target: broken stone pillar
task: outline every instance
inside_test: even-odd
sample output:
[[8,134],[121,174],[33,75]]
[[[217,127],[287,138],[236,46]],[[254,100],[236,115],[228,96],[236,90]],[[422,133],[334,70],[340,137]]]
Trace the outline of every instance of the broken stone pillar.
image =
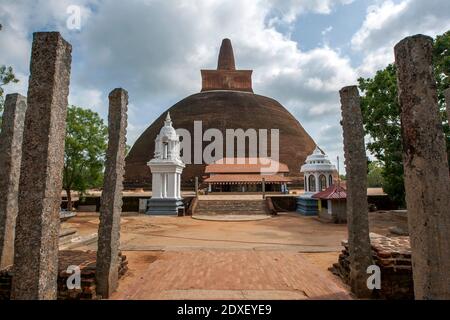
[[2,126],[0,134],[0,234],[0,270],[13,264],[14,254],[14,247],[15,227],[18,208],[18,195],[20,171],[20,166],[22,154],[22,143],[24,123],[26,107],[26,98],[18,94],[11,94],[6,95],[4,112],[2,118]]
[[445,90],[444,95],[445,93],[446,109],[448,121],[448,125],[450,126],[450,88],[449,88]]
[[109,114],[108,119],[109,127],[109,136],[108,147],[106,157],[104,182],[101,199],[100,216],[100,222],[98,236],[98,246],[96,271],[97,287],[97,291],[103,298],[107,298],[116,290],[118,283],[119,255],[120,219],[122,207],[122,198],[123,182],[126,148],[126,138],[127,116],[128,94],[126,90],[118,88],[112,91],[109,95]]
[[22,157],[19,188],[19,208],[16,225],[15,250],[12,289],[11,298],[16,299],[56,299],[57,293],[58,258],[58,240],[60,220],[59,216],[60,211],[62,184],[62,172],[64,161],[64,145],[70,76],[72,46],[64,40],[58,32],[39,32],[33,34],[33,39],[26,113],[25,118],[25,129],[23,134]]
[[403,147],[403,155],[404,173],[409,230],[412,252],[413,271],[415,299],[450,299],[450,181],[446,147],[441,119],[439,111],[435,79],[433,73],[432,60],[433,42],[432,38],[421,35],[415,35],[404,39],[395,46],[395,58],[397,69],[399,100],[401,108],[401,116]]
[[367,191],[367,159],[364,138],[364,132],[358,88],[355,85],[341,89],[340,93],[342,109],[342,122],[344,142],[345,160],[347,179],[347,211],[348,241],[350,265],[350,284],[353,293],[361,298],[365,298],[370,297],[371,293],[367,286],[367,267],[373,264],[371,247],[369,233]]

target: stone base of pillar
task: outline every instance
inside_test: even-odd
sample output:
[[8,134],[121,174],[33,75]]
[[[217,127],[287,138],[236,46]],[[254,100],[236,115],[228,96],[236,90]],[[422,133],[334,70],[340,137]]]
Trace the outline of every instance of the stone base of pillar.
[[167,198],[163,199],[149,199],[147,206],[146,214],[151,215],[178,215],[178,211],[180,208],[184,208],[184,204],[182,199],[174,199]]

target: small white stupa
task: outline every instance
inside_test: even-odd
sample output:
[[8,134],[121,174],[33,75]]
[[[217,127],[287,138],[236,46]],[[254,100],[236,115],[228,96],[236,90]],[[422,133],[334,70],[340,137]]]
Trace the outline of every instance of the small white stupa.
[[297,211],[304,215],[312,216],[313,215],[317,215],[319,211],[319,204],[318,200],[312,198],[313,195],[326,189],[334,183],[333,178],[333,174],[336,173],[336,169],[329,159],[327,155],[323,153],[321,149],[317,146],[312,154],[308,156],[305,162],[301,167],[300,171],[304,174],[304,185],[305,193],[301,195],[297,198]]
[[336,167],[332,164],[327,155],[323,153],[321,149],[317,146],[312,154],[308,156],[304,164],[301,168],[301,172],[304,173],[304,183],[305,195],[311,196],[315,193],[322,191],[326,189],[334,183],[333,178],[333,174],[336,173]]
[[167,113],[164,126],[161,129],[155,140],[155,147],[154,158],[148,162],[152,175],[152,196],[148,203],[147,214],[172,215],[177,215],[179,208],[184,208],[181,195],[181,174],[185,165],[182,161],[180,155],[180,144],[179,137],[172,125],[170,114]]

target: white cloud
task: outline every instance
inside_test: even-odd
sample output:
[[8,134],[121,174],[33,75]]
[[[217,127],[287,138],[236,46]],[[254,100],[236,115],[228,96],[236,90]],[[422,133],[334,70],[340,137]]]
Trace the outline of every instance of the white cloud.
[[96,112],[103,114],[107,114],[107,105],[104,101],[106,97],[101,90],[84,88],[78,88],[72,89],[69,98],[69,104],[73,105],[86,107],[91,109]]
[[321,32],[322,36],[324,36],[331,32],[333,29],[333,28],[334,27],[330,26],[328,27]]
[[[132,143],[159,114],[183,97],[200,91],[200,69],[215,68],[221,39],[227,37],[232,39],[238,68],[254,69],[254,88],[256,93],[274,97],[287,107],[317,140],[320,133],[320,124],[325,121],[336,122],[339,114],[338,90],[343,86],[355,82],[356,76],[347,57],[343,57],[338,51],[326,46],[307,51],[301,51],[296,42],[277,30],[273,24],[274,20],[287,24],[294,22],[297,16],[309,12],[328,14],[337,4],[347,4],[353,2],[348,0],[289,0],[230,1],[226,0],[191,1],[182,0],[162,1],[132,0],[124,2],[108,0],[36,1],[32,4],[23,0],[12,3],[0,0],[3,11],[0,18],[4,23],[4,29],[0,34],[0,46],[8,49],[0,51],[0,61],[13,66],[18,73],[22,75],[21,88],[15,87],[10,89],[25,89],[31,45],[31,33],[36,30],[59,30],[68,41],[72,43],[74,60],[72,67],[70,103],[91,108],[107,119],[107,95],[114,87],[124,87],[130,94],[128,143]],[[73,4],[83,7],[81,32],[66,29],[67,6]],[[336,143],[324,140],[322,147],[331,150]]]
[[[307,13],[331,14],[336,6],[352,3],[352,0],[268,0],[248,1],[210,0],[206,1],[176,0],[132,0],[126,1],[100,0],[37,0],[33,2],[0,0],[0,19],[4,28],[0,33],[0,63],[13,66],[21,80],[20,85],[8,88],[26,94],[32,31],[41,30],[59,30],[73,46],[73,58],[70,103],[92,108],[106,118],[107,110],[107,95],[113,88],[122,87],[128,90],[130,96],[128,140],[131,144],[146,127],[166,109],[185,96],[201,91],[200,69],[215,68],[221,39],[227,37],[232,39],[238,68],[253,69],[254,88],[256,93],[274,97],[289,109],[318,143],[333,157],[342,152],[342,136],[339,130],[340,109],[338,91],[343,86],[355,83],[358,76],[370,74],[393,60],[392,48],[396,41],[409,34],[420,32],[433,35],[449,28],[450,1],[441,0],[404,0],[400,2],[378,1],[368,10],[366,19],[351,41],[352,48],[366,58],[356,70],[351,63],[351,56],[345,56],[339,50],[328,45],[323,45],[303,52],[287,31],[282,33],[277,27],[278,22],[292,27],[296,19]],[[80,5],[82,9],[82,27],[79,32],[66,29],[67,8],[70,4]],[[330,27],[321,32],[325,36],[331,31]],[[334,25],[333,34],[341,31]]]
[[390,24],[394,21],[400,19],[408,5],[409,0],[407,0],[395,5],[393,1],[385,1],[378,5],[373,5],[368,7],[365,20],[361,28],[356,32],[351,41],[353,48],[360,50],[364,49],[369,50],[374,49],[380,41],[380,38],[384,38],[388,35],[384,32],[387,24]]
[[364,76],[371,76],[375,71],[384,67],[388,64],[394,62],[393,46],[405,37],[419,33],[428,35],[433,37],[450,29],[450,1],[440,0],[403,0],[397,3],[389,0],[387,1],[379,1],[379,3],[368,8],[366,17],[364,22],[360,29],[355,33],[351,40],[352,48],[363,53],[365,58],[358,71]]
[[298,15],[303,14],[309,12],[320,14],[330,14],[335,6],[340,4],[345,5],[351,4],[355,0],[269,0],[269,4],[273,8],[274,12],[274,18],[272,19],[272,23],[291,23],[295,21]]

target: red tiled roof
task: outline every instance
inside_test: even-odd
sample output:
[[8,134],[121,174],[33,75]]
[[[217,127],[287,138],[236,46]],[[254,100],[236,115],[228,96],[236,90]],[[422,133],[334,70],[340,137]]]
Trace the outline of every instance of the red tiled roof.
[[[288,173],[289,169],[287,165],[268,158],[224,158],[219,160],[212,164],[206,166],[205,173],[256,173],[267,172],[271,169],[269,160],[273,166],[276,170],[277,168],[276,172],[283,173]],[[262,161],[262,159],[266,159]]]
[[218,175],[213,175],[203,181],[205,183],[220,184],[232,184],[243,183],[258,184],[262,183],[262,178],[264,178],[266,183],[288,183],[292,182],[290,178],[278,175],[270,175],[248,174],[216,174]]
[[346,199],[347,195],[346,193],[346,189],[341,186],[337,187],[339,186],[333,184],[330,187],[323,191],[315,194],[311,198],[326,200],[335,199]]

